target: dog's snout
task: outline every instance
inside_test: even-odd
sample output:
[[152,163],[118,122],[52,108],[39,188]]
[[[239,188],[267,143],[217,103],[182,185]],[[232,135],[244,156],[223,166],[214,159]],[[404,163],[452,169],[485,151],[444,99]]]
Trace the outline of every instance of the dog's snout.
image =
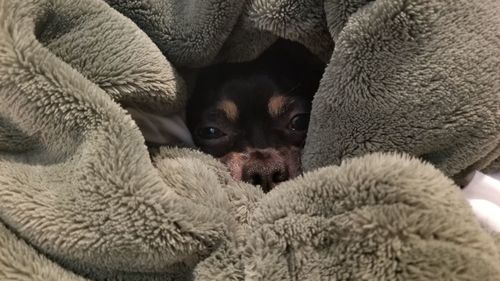
[[255,185],[260,185],[264,192],[268,192],[275,186],[280,183],[289,179],[289,175],[287,167],[284,160],[276,153],[272,151],[261,150],[257,150],[250,153],[248,160],[243,167],[242,180]]

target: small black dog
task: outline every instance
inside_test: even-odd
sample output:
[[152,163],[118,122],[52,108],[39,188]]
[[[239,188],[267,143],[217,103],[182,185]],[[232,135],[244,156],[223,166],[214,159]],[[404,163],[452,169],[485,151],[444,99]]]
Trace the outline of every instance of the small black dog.
[[265,193],[270,190],[277,184],[301,174],[300,158],[308,127],[312,99],[322,74],[323,66],[319,64],[310,64],[314,59],[293,43],[276,44],[256,60],[246,63],[216,65],[203,70],[200,75],[193,94],[188,103],[187,112],[187,123],[195,143],[201,150],[218,158],[227,165],[233,178],[261,186]]

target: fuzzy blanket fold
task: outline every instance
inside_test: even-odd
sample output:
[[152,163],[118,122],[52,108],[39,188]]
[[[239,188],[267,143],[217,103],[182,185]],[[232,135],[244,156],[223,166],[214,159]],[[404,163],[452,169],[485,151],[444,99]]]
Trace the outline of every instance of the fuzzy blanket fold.
[[[464,1],[439,0],[313,1],[191,1],[143,0],[126,1],[100,0],[0,0],[0,280],[95,280],[461,280],[500,280],[500,236],[482,228],[457,186],[471,170],[498,169],[500,150],[500,2],[494,0]],[[120,105],[134,104],[158,114],[175,114],[183,109],[193,68],[224,61],[246,61],[254,58],[280,37],[299,42],[328,64],[313,104],[311,124],[303,158],[307,172],[303,177],[284,183],[266,195],[253,186],[232,181],[222,163],[195,150],[163,147],[151,160],[137,125]]]

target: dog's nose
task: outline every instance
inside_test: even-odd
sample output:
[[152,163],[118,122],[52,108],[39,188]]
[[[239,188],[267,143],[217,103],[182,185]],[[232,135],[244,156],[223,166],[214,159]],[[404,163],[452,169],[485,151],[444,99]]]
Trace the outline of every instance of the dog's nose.
[[257,150],[250,153],[248,160],[243,167],[242,180],[255,185],[260,185],[264,192],[268,192],[279,183],[288,180],[289,176],[285,162],[278,154],[271,151],[261,150]]

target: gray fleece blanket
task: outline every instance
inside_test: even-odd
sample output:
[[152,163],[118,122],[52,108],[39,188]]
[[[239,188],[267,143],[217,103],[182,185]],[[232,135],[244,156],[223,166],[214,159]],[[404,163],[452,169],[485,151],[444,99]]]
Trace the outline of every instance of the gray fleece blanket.
[[[0,280],[39,280],[363,280],[500,280],[500,238],[480,226],[458,188],[470,171],[500,168],[500,0],[336,0],[324,1],[124,0],[0,0]],[[299,42],[328,64],[314,100],[311,122],[303,157],[306,173],[266,194],[249,185],[232,181],[223,165],[207,155],[188,149],[164,147],[151,159],[137,125],[121,105],[132,103],[159,114],[175,114],[183,109],[194,68],[221,62],[247,61],[256,57],[280,37]]]

